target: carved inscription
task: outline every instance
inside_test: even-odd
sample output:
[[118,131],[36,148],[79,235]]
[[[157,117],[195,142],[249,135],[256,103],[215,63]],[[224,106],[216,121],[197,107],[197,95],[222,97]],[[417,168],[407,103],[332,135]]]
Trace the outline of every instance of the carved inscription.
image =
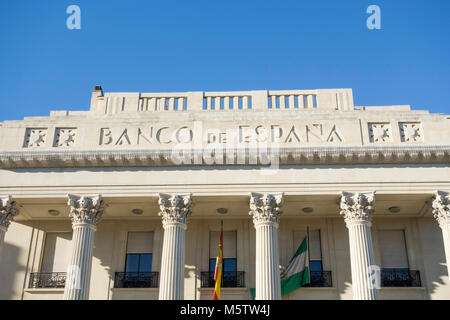
[[200,130],[202,137],[195,136],[194,133],[200,134],[190,126],[168,126],[170,125],[127,128],[112,128],[108,127],[100,128],[99,141],[99,146],[150,145],[168,145],[192,143],[196,139],[200,139],[205,144],[227,144],[231,142],[236,144],[261,143],[271,144],[276,143],[286,145],[304,144],[317,142],[326,143],[344,142],[344,137],[335,124],[312,123],[304,125],[284,125],[274,124],[264,125],[260,124],[256,125],[248,125],[244,124],[238,125],[232,128],[223,129],[205,128]]

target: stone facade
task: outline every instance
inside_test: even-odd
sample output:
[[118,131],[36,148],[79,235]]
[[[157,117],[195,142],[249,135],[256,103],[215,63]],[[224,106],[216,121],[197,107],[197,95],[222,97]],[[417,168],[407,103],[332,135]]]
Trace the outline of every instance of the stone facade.
[[[222,219],[225,231],[236,231],[236,269],[246,275],[243,285],[223,289],[222,298],[251,299],[250,289],[255,288],[258,299],[450,299],[450,285],[447,268],[450,257],[448,198],[450,190],[450,116],[413,110],[408,106],[354,106],[352,89],[256,91],[236,92],[127,93],[104,93],[99,86],[92,92],[90,111],[52,111],[49,117],[33,117],[18,121],[4,121],[0,126],[0,184],[2,200],[0,239],[0,299],[212,299],[212,288],[204,285],[202,275],[209,270],[211,232],[218,231]],[[297,234],[307,230],[320,230],[320,265],[331,274],[331,286],[302,288],[283,297],[280,292],[279,265],[286,266],[298,246]],[[158,286],[117,288],[117,274],[124,272],[128,233],[144,231],[153,232],[152,271],[159,274]],[[374,287],[369,274],[375,265],[386,272],[386,260],[384,231],[403,231],[408,265],[405,269],[418,271],[421,285]],[[46,236],[55,232],[72,234],[71,256],[65,270],[52,270],[67,276],[65,287],[36,287],[35,281],[42,273]]]

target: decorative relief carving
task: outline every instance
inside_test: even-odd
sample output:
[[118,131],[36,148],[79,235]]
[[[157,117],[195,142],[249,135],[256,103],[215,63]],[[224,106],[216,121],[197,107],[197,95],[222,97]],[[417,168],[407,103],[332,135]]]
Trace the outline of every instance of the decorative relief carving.
[[283,203],[283,194],[267,194],[251,193],[250,202],[250,210],[249,215],[253,215],[253,221],[255,226],[261,223],[271,223],[278,224],[280,216],[282,213],[281,207]]
[[73,225],[78,224],[86,223],[91,225],[96,226],[104,212],[105,204],[100,195],[93,197],[80,196],[72,195],[68,195],[68,204],[70,207],[70,212],[69,216],[73,219],[72,220]]
[[14,217],[18,215],[19,211],[15,201],[12,201],[11,196],[7,196],[0,199],[0,229],[7,230],[11,222],[14,218]]
[[370,142],[375,143],[392,141],[392,134],[391,127],[389,123],[370,123],[368,124],[369,130],[369,134]]
[[26,131],[25,138],[24,147],[28,148],[29,147],[41,147],[45,145],[47,133],[47,128],[28,128]]
[[163,225],[172,224],[179,224],[186,225],[188,216],[190,216],[192,212],[191,209],[192,204],[190,195],[172,195],[164,194],[160,193],[158,202],[161,211],[157,214],[162,218]]
[[399,125],[401,140],[403,142],[414,142],[423,141],[423,135],[421,126],[420,122],[400,122]]
[[75,141],[76,132],[76,128],[57,128],[55,134],[55,138],[54,147],[66,147],[74,145]]
[[445,225],[450,224],[450,194],[446,192],[438,191],[437,191],[434,199],[432,203],[432,212],[434,217],[442,228]]
[[357,193],[342,192],[340,204],[340,215],[343,215],[346,223],[347,227],[354,223],[370,223],[371,219],[371,215],[374,211],[373,204],[374,206],[374,192],[369,193],[365,193],[355,192]]

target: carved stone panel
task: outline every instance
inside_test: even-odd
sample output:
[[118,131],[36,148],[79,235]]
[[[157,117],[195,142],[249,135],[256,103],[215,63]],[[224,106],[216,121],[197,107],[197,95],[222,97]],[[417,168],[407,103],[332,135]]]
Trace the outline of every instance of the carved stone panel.
[[400,121],[399,126],[401,141],[404,142],[418,142],[423,141],[423,134],[420,122],[401,122]]
[[392,132],[390,123],[368,123],[369,134],[370,142],[375,143],[389,142],[392,141]]
[[76,128],[57,128],[55,133],[55,137],[53,146],[56,147],[67,147],[75,145],[75,141],[77,130]]
[[25,136],[24,147],[27,148],[34,148],[41,147],[45,146],[45,144],[47,136],[47,128],[28,128],[26,131]]

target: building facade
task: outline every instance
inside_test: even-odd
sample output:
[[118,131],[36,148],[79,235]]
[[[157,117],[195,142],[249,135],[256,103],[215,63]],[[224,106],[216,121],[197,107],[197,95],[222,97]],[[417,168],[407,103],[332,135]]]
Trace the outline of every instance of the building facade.
[[[52,111],[49,117],[32,117],[19,121],[5,121],[0,124],[0,299],[212,299],[214,264],[223,220],[224,273],[222,299],[280,299],[450,299],[449,261],[450,257],[450,116],[410,110],[410,106],[354,106],[352,89],[219,92],[143,93],[105,93],[98,85],[93,92],[89,111]],[[309,240],[310,284],[286,295],[280,295],[280,265],[286,267],[305,235]]]

